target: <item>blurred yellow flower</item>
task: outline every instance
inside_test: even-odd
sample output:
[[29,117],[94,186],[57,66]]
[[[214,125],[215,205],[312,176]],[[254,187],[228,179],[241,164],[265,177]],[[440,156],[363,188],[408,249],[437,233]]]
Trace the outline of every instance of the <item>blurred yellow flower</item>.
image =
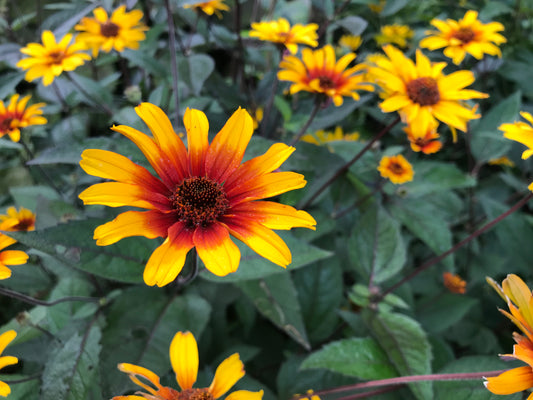
[[81,44],[87,49],[92,50],[93,57],[96,57],[100,50],[107,53],[114,49],[118,52],[122,52],[127,48],[135,50],[139,48],[139,42],[144,40],[146,36],[145,33],[149,28],[140,21],[143,16],[143,12],[139,10],[133,10],[126,13],[126,6],[123,5],[114,10],[110,18],[103,7],[96,8],[93,12],[95,18],[87,17],[82,18],[79,24],[75,25],[75,29],[82,32],[75,37],[75,42]]
[[28,256],[25,252],[17,250],[2,250],[15,243],[17,241],[3,234],[0,234],[0,280],[6,279],[11,277],[11,270],[6,266],[17,265],[21,265],[26,263],[28,259]]
[[[386,4],[386,0],[379,0],[377,4],[368,4],[368,6],[372,11],[376,13],[380,13],[384,8]],[[376,0],[374,0],[375,3]]]
[[[139,395],[114,396],[112,400],[140,400],[144,399],[157,400],[216,400],[229,391],[245,374],[244,366],[237,352],[224,360],[217,368],[211,386],[204,388],[192,388],[196,381],[199,365],[199,358],[197,342],[191,332],[177,332],[172,340],[169,351],[172,368],[181,391],[161,385],[159,376],[147,369],[133,364],[123,363],[118,365],[119,370],[128,374],[131,380],[149,393],[135,392]],[[240,390],[231,393],[224,399],[229,400],[262,400],[263,390],[255,392]]]
[[414,171],[412,165],[401,155],[396,155],[394,156],[383,156],[381,160],[377,169],[380,173],[382,177],[387,178],[394,184],[400,184],[408,182],[413,180],[414,175]]
[[493,22],[486,24],[481,23],[477,18],[478,11],[469,10],[460,21],[449,19],[445,21],[437,19],[432,19],[431,24],[436,27],[439,31],[426,31],[425,33],[430,36],[421,40],[420,47],[434,50],[445,47],[443,54],[452,59],[453,63],[457,65],[461,63],[467,52],[477,59],[482,59],[484,54],[495,55],[501,58],[501,52],[498,45],[506,42],[506,38],[497,32],[504,30],[504,26],[498,22]]
[[[10,344],[17,334],[14,330],[10,330],[0,334],[0,369],[6,366],[13,365],[18,363],[18,358],[13,356],[1,356],[6,347]],[[11,392],[9,385],[2,381],[0,381],[0,396],[7,397]]]
[[337,141],[357,141],[360,136],[357,132],[345,134],[341,126],[336,126],[334,131],[329,131],[319,130],[312,134],[307,134],[302,136],[301,140],[305,142],[312,143],[317,145],[321,145],[326,144],[330,142]]
[[249,114],[251,115],[253,122],[253,129],[256,130],[263,119],[264,113],[264,111],[262,107],[257,107],[257,108]]
[[305,25],[299,24],[291,26],[287,20],[283,18],[281,18],[276,21],[256,22],[251,24],[252,29],[249,33],[250,37],[255,37],[263,41],[267,41],[280,44],[285,46],[291,54],[296,54],[298,50],[298,44],[304,44],[315,48],[318,44],[318,37],[317,33],[318,25],[313,23]]
[[504,132],[504,137],[511,140],[516,141],[528,147],[529,148],[522,153],[522,159],[528,159],[533,153],[533,116],[529,113],[524,111],[519,113],[528,123],[520,121],[517,121],[513,123],[506,123],[499,126],[498,129]]
[[425,154],[432,154],[438,152],[442,147],[442,143],[437,139],[441,136],[437,132],[438,122],[429,120],[427,126],[422,126],[419,124],[410,124],[403,128],[404,132],[406,133],[411,146],[411,149],[416,152],[421,152]]
[[409,28],[411,27],[405,25],[392,24],[394,25],[386,25],[380,28],[380,34],[376,35],[375,39],[378,45],[382,46],[386,44],[395,44],[400,47],[405,48],[407,45],[407,40],[411,39],[414,35],[414,31]]
[[466,287],[467,283],[458,275],[453,274],[449,272],[443,272],[443,279],[444,285],[450,292],[458,294],[466,294]]
[[360,35],[344,35],[342,36],[341,36],[338,43],[339,45],[348,49],[352,52],[354,52],[359,48],[362,43],[362,39]]
[[0,231],[33,231],[35,228],[35,214],[31,210],[21,207],[18,212],[15,207],[9,207],[7,210],[7,214],[3,215],[0,215]]
[[515,166],[515,163],[512,161],[506,156],[502,156],[502,157],[492,159],[488,161],[488,164],[491,165],[499,165],[511,167],[511,168]]
[[336,106],[342,105],[344,96],[349,96],[358,101],[360,97],[356,90],[362,90],[373,91],[375,87],[364,81],[364,75],[365,65],[359,64],[347,69],[348,65],[356,58],[355,53],[346,54],[337,61],[332,45],[327,45],[317,50],[303,49],[301,60],[294,56],[285,56],[280,65],[280,70],[277,75],[279,80],[293,82],[290,88],[290,93],[294,94],[302,90],[323,95],[331,98]]
[[26,96],[19,100],[19,94],[15,94],[11,98],[7,108],[3,101],[0,101],[0,138],[7,134],[13,142],[18,142],[20,139],[20,129],[26,127],[33,125],[41,125],[47,123],[47,119],[42,116],[43,112],[40,108],[45,106],[45,103],[39,103],[28,106],[27,105],[31,97],[30,95]]
[[194,9],[195,11],[199,11],[210,16],[216,14],[218,18],[222,18],[222,14],[221,11],[228,11],[230,10],[229,6],[224,3],[224,0],[211,0],[209,1],[199,2],[188,4],[183,5],[184,8],[189,9]]

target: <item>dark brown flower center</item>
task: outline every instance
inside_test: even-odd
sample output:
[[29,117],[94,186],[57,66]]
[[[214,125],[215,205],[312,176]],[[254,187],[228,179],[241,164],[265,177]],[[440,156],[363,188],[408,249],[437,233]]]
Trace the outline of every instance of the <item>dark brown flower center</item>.
[[120,27],[112,22],[108,21],[106,22],[101,24],[101,34],[106,37],[114,37],[118,36],[119,31]]
[[329,77],[325,76],[321,76],[320,78],[319,76],[319,83],[320,87],[327,90],[328,89],[332,89],[336,86],[334,81]]
[[172,199],[175,210],[177,211],[179,220],[185,222],[189,227],[207,226],[217,220],[217,218],[224,214],[229,206],[229,202],[221,185],[205,177],[193,177],[184,180],[176,189]]
[[47,55],[51,58],[52,64],[61,64],[65,57],[65,53],[62,51],[58,50],[50,53]]
[[430,77],[422,77],[411,81],[406,85],[407,93],[408,97],[414,102],[419,104],[422,106],[426,106],[433,105],[438,103],[440,99],[440,94],[438,86],[436,80]]
[[206,388],[202,389],[197,389],[191,388],[178,393],[176,399],[174,400],[214,400],[214,398],[210,392]]
[[393,162],[389,164],[389,170],[396,175],[400,175],[404,173],[404,168],[399,163]]
[[474,39],[475,38],[475,34],[470,28],[466,28],[464,27],[462,28],[461,28],[452,35],[452,37],[457,39],[461,41],[464,44],[468,43]]
[[13,120],[13,118],[9,117],[0,121],[0,132],[4,131],[9,131],[11,128],[11,124]]

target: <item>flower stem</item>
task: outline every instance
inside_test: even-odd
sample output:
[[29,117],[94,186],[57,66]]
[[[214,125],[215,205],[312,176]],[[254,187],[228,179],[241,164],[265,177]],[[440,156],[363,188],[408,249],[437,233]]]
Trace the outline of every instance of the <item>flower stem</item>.
[[337,219],[343,216],[349,212],[357,208],[377,193],[381,191],[386,181],[381,179],[380,182],[373,190],[354,202],[354,203],[347,207],[338,211],[334,211],[331,215],[331,218]]
[[350,166],[360,159],[373,145],[376,142],[380,139],[387,133],[400,121],[399,115],[395,120],[388,125],[381,131],[371,140],[367,143],[365,147],[350,160],[337,170],[335,174],[329,179],[320,187],[317,190],[308,200],[298,206],[298,208],[303,209],[307,208],[320,194],[340,176],[348,170]]
[[262,137],[268,138],[269,136],[266,130],[269,118],[274,101],[277,90],[279,83],[279,79],[277,78],[277,74],[279,70],[279,64],[283,58],[283,54],[284,50],[280,48],[279,61],[274,76],[274,80],[272,84],[271,91],[265,107],[264,109],[264,113],[260,128],[260,133]]
[[305,133],[311,124],[318,112],[322,105],[322,103],[319,98],[317,98],[313,109],[307,121],[296,136],[295,136],[289,144],[289,146],[294,146],[300,139]]
[[173,81],[173,87],[175,102],[175,114],[174,125],[176,130],[178,130],[179,126],[180,104],[178,86],[179,79],[177,63],[176,58],[177,53],[176,48],[175,36],[176,32],[175,28],[169,0],[165,0],[164,2],[167,15],[167,22],[169,34],[169,45],[172,75]]
[[66,72],[65,74],[69,81],[89,100],[93,103],[100,109],[104,112],[109,116],[113,116],[113,111],[105,104],[103,102],[96,99],[91,95],[74,79],[70,73]]
[[[63,194],[59,188],[57,186],[52,179],[42,167],[38,164],[34,164],[41,173],[42,175],[49,184],[59,195],[59,196],[63,198]],[[19,141],[22,145],[27,154],[30,159],[34,159],[35,157],[34,153],[31,150],[24,140]],[[24,163],[25,167],[29,169],[32,165]]]
[[488,230],[508,216],[518,210],[533,198],[533,193],[529,193],[508,210],[498,216],[488,223],[483,226],[455,245],[448,250],[437,256],[427,261],[414,270],[412,273],[405,277],[403,279],[386,290],[379,296],[378,300],[380,300],[393,291],[419,274],[433,265],[439,262]]
[[0,287],[0,294],[23,301],[23,302],[34,305],[49,306],[53,306],[60,303],[65,302],[71,302],[75,301],[86,302],[101,302],[103,299],[95,297],[71,296],[62,298],[49,302],[37,299],[12,290]]

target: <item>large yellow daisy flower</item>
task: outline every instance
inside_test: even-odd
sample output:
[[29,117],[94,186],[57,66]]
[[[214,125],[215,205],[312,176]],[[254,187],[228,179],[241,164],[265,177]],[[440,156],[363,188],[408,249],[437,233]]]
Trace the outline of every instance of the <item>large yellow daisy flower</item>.
[[97,56],[99,51],[108,52],[114,49],[118,52],[122,52],[125,48],[134,49],[139,49],[139,42],[144,40],[146,36],[145,32],[149,28],[140,21],[143,16],[143,12],[139,10],[133,10],[126,13],[126,6],[122,5],[114,11],[110,18],[104,8],[99,7],[94,10],[94,18],[86,17],[82,18],[79,24],[75,25],[75,29],[82,32],[77,35],[76,39],[76,43],[80,43],[88,49],[91,49],[93,57]]
[[382,47],[388,57],[375,59],[375,66],[369,68],[369,74],[382,89],[382,97],[386,99],[380,104],[382,111],[387,112],[398,111],[404,122],[411,125],[412,133],[415,137],[425,137],[427,132],[426,128],[436,119],[456,129],[463,131],[467,131],[467,122],[480,117],[475,108],[469,107],[462,100],[486,98],[489,96],[478,91],[463,89],[473,83],[475,79],[472,72],[464,70],[454,72],[447,76],[442,73],[447,64],[442,62],[432,64],[429,60],[419,49],[416,53],[416,64],[392,45]]
[[449,19],[445,21],[437,19],[432,19],[431,24],[436,27],[439,31],[426,31],[426,35],[432,35],[420,41],[420,47],[427,48],[433,50],[445,47],[443,54],[452,59],[453,63],[457,65],[461,63],[467,52],[477,59],[482,59],[484,54],[495,55],[501,58],[501,52],[498,45],[506,42],[506,38],[497,32],[504,30],[504,26],[498,22],[493,22],[486,24],[481,23],[477,18],[478,11],[469,10],[460,21]]
[[[137,392],[138,395],[116,396],[112,400],[178,400],[182,399],[215,400],[227,393],[245,374],[244,366],[237,352],[222,361],[216,370],[214,378],[210,386],[206,388],[193,388],[197,378],[199,363],[199,357],[197,343],[192,333],[188,332],[177,332],[170,345],[170,356],[171,364],[181,391],[161,385],[159,376],[145,368],[131,364],[123,363],[118,365],[119,370],[128,374],[131,380],[149,393]],[[263,391],[254,392],[243,390],[239,390],[228,395],[224,400],[262,400]],[[142,382],[139,378],[144,378]]]
[[33,231],[35,228],[35,214],[31,210],[21,207],[18,212],[15,207],[9,207],[7,210],[7,214],[3,215],[0,215],[0,231]]
[[173,129],[169,119],[159,107],[148,103],[143,103],[134,109],[151,130],[153,138],[127,126],[115,126],[111,128],[132,140],[142,151],[159,177],[154,177],[147,169],[132,162],[125,156],[102,150],[84,150],[80,165],[89,174],[116,181],[96,184],[83,191],[79,197],[87,204],[101,204],[113,207],[130,206],[145,208],[149,211],[128,211],[121,214],[114,220],[97,228],[93,234],[99,246],[109,245],[129,236],[164,237],[165,241],[152,253],[144,271],[144,281],[149,285],[163,286],[173,281],[182,269],[187,253],[193,246],[209,271],[220,277],[238,270],[240,251],[230,238],[230,234],[243,242],[260,255],[283,267],[291,263],[291,253],[282,239],[271,229],[290,229],[294,227],[314,228],[316,221],[307,213],[275,202],[255,201],[303,187],[306,183],[302,175],[292,172],[274,172],[290,155],[296,149],[281,143],[273,144],[265,154],[241,164],[245,150],[253,132],[252,119],[246,110],[238,109],[212,141],[208,144],[208,120],[202,111],[186,109],[184,123],[187,132],[188,150]]
[[24,54],[30,56],[19,61],[16,65],[26,71],[25,79],[29,82],[42,77],[44,86],[50,85],[56,77],[60,75],[63,71],[72,71],[84,64],[85,61],[91,59],[90,55],[83,52],[84,48],[81,44],[77,43],[70,45],[72,38],[72,34],[67,34],[57,43],[52,31],[44,31],[42,34],[42,44],[36,43],[30,43],[19,51]]
[[393,184],[400,184],[408,182],[413,180],[414,175],[414,171],[412,165],[401,155],[396,155],[394,156],[383,156],[381,160],[377,169],[380,173],[382,177],[389,179]]
[[40,109],[46,105],[45,103],[39,103],[28,106],[27,105],[31,97],[30,95],[26,96],[19,100],[19,94],[16,94],[11,97],[9,104],[6,106],[3,101],[0,101],[0,138],[7,134],[13,142],[18,142],[20,139],[20,128],[27,127],[33,125],[41,125],[47,123],[47,119],[42,116],[43,111]]
[[302,50],[302,59],[292,56],[287,56],[281,61],[277,79],[293,82],[289,89],[291,94],[301,91],[306,91],[324,95],[332,99],[336,106],[342,105],[344,96],[349,96],[358,101],[360,97],[356,90],[374,91],[373,86],[364,81],[364,71],[366,66],[361,64],[345,69],[356,57],[355,53],[346,54],[337,61],[332,45],[327,45],[315,51],[306,48]]
[[228,5],[224,3],[224,0],[211,0],[209,1],[202,1],[190,4],[185,4],[183,7],[187,9],[193,9],[196,11],[200,11],[207,15],[212,16],[210,15],[216,14],[219,19],[222,18],[221,11],[229,11],[230,9]]
[[28,256],[25,252],[17,250],[2,250],[13,244],[17,241],[5,235],[1,234],[0,235],[0,280],[6,279],[11,277],[12,271],[6,266],[11,265],[21,265],[26,263],[28,259]]
[[[0,335],[0,355],[2,354],[5,349],[12,341],[16,337],[17,333],[13,330],[9,330]],[[18,363],[18,358],[13,356],[1,356],[0,359],[0,369],[6,366],[13,365]],[[0,396],[7,397],[11,392],[9,385],[2,381],[0,381]]]
[[251,37],[257,37],[259,40],[282,44],[293,54],[296,54],[298,50],[298,43],[314,47],[318,45],[318,37],[317,33],[318,25],[313,23],[307,25],[297,24],[291,27],[290,23],[285,18],[281,18],[276,21],[270,21],[254,23],[251,24],[252,29],[249,33]]

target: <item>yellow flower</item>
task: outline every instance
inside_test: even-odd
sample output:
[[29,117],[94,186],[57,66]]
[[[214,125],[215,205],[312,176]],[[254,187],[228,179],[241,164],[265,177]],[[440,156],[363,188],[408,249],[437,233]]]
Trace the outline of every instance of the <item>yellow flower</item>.
[[307,25],[297,24],[291,27],[288,21],[283,18],[281,18],[276,21],[270,21],[254,23],[251,24],[252,29],[250,32],[250,37],[257,37],[259,40],[282,44],[293,54],[297,53],[298,49],[297,44],[304,44],[315,48],[318,44],[318,37],[317,33],[318,25],[313,23]]
[[444,272],[443,275],[444,286],[452,293],[462,294],[466,293],[466,287],[467,283],[458,275],[453,274],[449,272]]
[[411,39],[414,35],[414,32],[406,25],[402,25],[395,24],[391,25],[386,25],[380,28],[380,34],[376,35],[375,39],[378,45],[382,46],[386,44],[395,44],[403,48],[407,46],[407,40]]
[[264,113],[264,111],[262,107],[256,107],[255,111],[251,112],[251,114],[253,122],[253,129],[255,130],[258,128],[259,124],[263,119]]
[[336,106],[342,105],[344,96],[349,96],[358,101],[360,97],[356,90],[374,91],[373,86],[365,82],[363,71],[367,67],[361,64],[345,69],[356,57],[355,53],[346,54],[337,61],[333,47],[327,44],[322,48],[314,51],[306,48],[302,50],[302,60],[294,56],[287,56],[281,61],[277,79],[293,82],[290,88],[290,93],[294,94],[302,90],[327,96],[332,99]]
[[414,175],[414,171],[411,164],[401,155],[396,155],[394,156],[383,156],[381,160],[377,169],[380,173],[382,177],[387,178],[394,184],[400,184],[408,182],[413,180]]
[[0,231],[31,231],[35,230],[35,215],[31,210],[21,207],[18,212],[15,207],[9,207],[7,210],[7,214],[4,215],[0,215]]
[[45,106],[45,103],[39,103],[26,107],[31,97],[30,95],[26,96],[19,100],[19,94],[16,94],[11,97],[9,104],[6,106],[3,101],[0,101],[0,138],[7,134],[13,142],[18,142],[20,139],[20,128],[27,127],[33,125],[39,125],[46,124],[47,120],[42,115],[43,112],[40,108]]
[[384,8],[386,3],[386,0],[379,0],[378,4],[368,4],[368,6],[372,11],[376,13],[380,13]]
[[[13,356],[1,356],[1,355],[5,349],[11,342],[16,336],[18,334],[13,330],[9,330],[0,335],[0,369],[6,366],[13,365],[18,363],[18,358]],[[0,396],[7,397],[11,392],[9,385],[2,381],[0,381]]]
[[84,64],[85,61],[91,59],[90,55],[83,52],[84,48],[82,44],[76,43],[70,45],[72,38],[72,34],[66,34],[57,44],[53,33],[45,30],[42,34],[42,45],[38,43],[30,43],[19,51],[24,54],[30,56],[19,61],[16,65],[24,70],[27,70],[25,77],[26,81],[32,81],[38,78],[43,78],[43,84],[46,86],[50,85],[56,77],[60,75],[64,71],[72,71]]
[[432,64],[426,56],[418,49],[416,55],[416,64],[392,45],[387,45],[382,48],[389,58],[378,58],[374,67],[370,67],[369,74],[383,90],[382,97],[386,98],[380,105],[382,111],[388,112],[398,111],[404,122],[412,126],[415,137],[424,137],[427,132],[423,131],[437,119],[453,128],[463,131],[467,131],[467,122],[481,117],[476,112],[476,107],[471,108],[464,104],[463,100],[485,98],[489,96],[478,91],[463,89],[473,83],[475,79],[472,72],[464,70],[454,72],[447,76],[442,73],[447,64],[442,62]]
[[11,277],[11,271],[6,265],[21,265],[27,263],[28,256],[25,252],[17,250],[7,250],[1,251],[5,248],[17,242],[13,239],[5,235],[0,234],[0,281],[1,280]]
[[488,161],[488,164],[491,165],[504,165],[512,168],[513,167],[515,166],[515,163],[512,161],[506,156],[502,156],[502,157],[492,159]]
[[144,40],[146,36],[145,32],[149,28],[140,21],[143,16],[143,12],[139,10],[133,10],[130,12],[126,12],[126,6],[122,5],[114,11],[110,18],[104,8],[100,7],[96,8],[93,12],[95,18],[87,17],[82,18],[79,24],[75,25],[76,30],[81,31],[75,39],[76,43],[80,43],[87,49],[91,49],[93,57],[97,56],[100,50],[107,53],[114,49],[118,52],[123,52],[126,48],[133,49],[139,49],[139,42]]
[[420,41],[420,47],[427,48],[433,50],[445,47],[443,54],[452,59],[453,63],[457,65],[461,63],[467,52],[477,59],[482,59],[484,54],[495,55],[501,58],[501,52],[498,45],[506,42],[505,38],[497,32],[504,30],[504,26],[500,23],[494,22],[483,24],[477,19],[478,11],[469,10],[460,21],[449,19],[445,21],[434,19],[430,23],[439,30],[437,31],[426,31],[426,35],[432,35]]
[[[145,368],[131,364],[123,363],[118,365],[119,370],[128,374],[131,380],[149,393],[137,392],[140,396],[135,395],[115,396],[112,400],[142,400],[146,399],[153,400],[216,400],[225,394],[245,375],[244,366],[237,352],[222,361],[216,370],[214,378],[210,386],[206,388],[192,388],[196,381],[199,364],[199,357],[197,343],[192,333],[188,332],[177,332],[171,343],[169,352],[171,364],[181,391],[160,384],[160,378],[153,372]],[[224,399],[229,400],[262,400],[263,390],[255,392],[240,390],[231,393]]]
[[528,159],[533,153],[533,117],[530,113],[526,112],[520,112],[521,116],[528,121],[528,123],[520,121],[512,123],[506,123],[499,126],[498,129],[504,132],[504,137],[508,139],[516,141],[528,147],[529,148],[522,153],[522,159]]
[[411,146],[411,149],[416,152],[421,152],[425,154],[432,154],[438,152],[442,147],[442,143],[437,139],[441,136],[437,133],[438,123],[435,121],[428,121],[428,126],[422,126],[409,124],[403,129],[406,133]]
[[98,227],[94,233],[97,245],[107,246],[129,236],[162,237],[166,239],[152,254],[144,270],[145,284],[163,286],[173,281],[182,270],[187,252],[194,247],[208,270],[219,276],[224,276],[237,270],[240,260],[240,250],[230,238],[230,234],[273,263],[285,267],[291,262],[291,251],[273,229],[287,230],[297,226],[315,229],[316,221],[307,213],[288,206],[269,201],[257,201],[306,186],[303,175],[292,172],[274,172],[296,149],[281,143],[273,144],[266,153],[241,164],[245,151],[253,132],[253,122],[247,111],[239,108],[212,141],[208,143],[209,122],[202,111],[186,109],[183,122],[187,132],[188,150],[173,129],[170,120],[160,108],[149,103],[142,103],[134,109],[151,131],[152,137],[130,127],[121,125],[112,128],[134,142],[142,151],[159,177],[121,155],[108,151],[91,149],[83,151],[80,166],[89,174],[112,181],[93,185],[79,195],[85,204],[101,204],[113,207],[127,206],[145,208],[149,211],[127,211],[118,215],[116,219]]
[[317,131],[313,134],[307,134],[302,136],[301,140],[306,142],[311,143],[318,145],[326,144],[330,142],[343,140],[346,141],[357,141],[360,137],[359,133],[355,132],[354,133],[344,134],[343,130],[341,126],[336,126],[333,132],[321,130]]
[[354,52],[359,48],[362,43],[362,39],[360,35],[354,36],[356,35],[343,35],[339,40],[338,44],[343,47],[347,48],[351,51]]
[[224,3],[224,0],[209,0],[211,1],[198,2],[191,4],[185,4],[183,7],[187,9],[193,9],[196,11],[200,11],[206,14],[212,16],[210,15],[216,14],[218,18],[222,18],[221,11],[229,11],[229,6]]

